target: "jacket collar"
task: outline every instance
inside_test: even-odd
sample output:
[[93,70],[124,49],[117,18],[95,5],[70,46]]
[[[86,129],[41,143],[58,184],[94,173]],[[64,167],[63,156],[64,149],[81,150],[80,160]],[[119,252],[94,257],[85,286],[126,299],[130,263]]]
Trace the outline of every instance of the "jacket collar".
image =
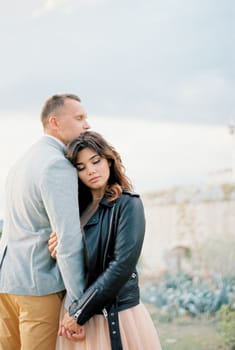
[[[98,223],[99,221],[100,214],[99,213],[99,208],[98,208],[91,218],[90,218],[85,226],[93,225]],[[108,202],[107,200],[104,196],[100,202],[99,207],[107,207],[112,208],[115,202],[116,201]]]
[[66,149],[65,143],[64,145],[59,139],[58,139],[49,135],[45,134],[42,138],[41,140],[46,143],[58,149],[64,153],[65,153]]
[[100,202],[101,207],[102,206],[111,207],[114,205],[115,201],[113,201],[109,202],[105,196],[104,196]]

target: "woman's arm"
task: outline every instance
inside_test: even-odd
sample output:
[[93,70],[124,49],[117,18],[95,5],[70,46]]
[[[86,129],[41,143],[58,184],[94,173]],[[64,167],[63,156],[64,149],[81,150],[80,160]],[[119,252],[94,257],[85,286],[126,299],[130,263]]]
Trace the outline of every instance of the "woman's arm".
[[[141,199],[136,196],[125,195],[124,199],[121,201],[118,213],[118,218],[116,224],[116,235],[113,258],[105,270],[89,288],[83,295],[81,299],[85,301],[85,308],[83,303],[81,312],[77,317],[77,323],[83,324],[92,316],[97,312],[101,310],[115,298],[121,288],[128,280],[135,269],[141,252],[145,231],[145,222],[144,211]],[[77,309],[81,308],[78,303]],[[71,315],[76,313],[74,312],[70,312]]]

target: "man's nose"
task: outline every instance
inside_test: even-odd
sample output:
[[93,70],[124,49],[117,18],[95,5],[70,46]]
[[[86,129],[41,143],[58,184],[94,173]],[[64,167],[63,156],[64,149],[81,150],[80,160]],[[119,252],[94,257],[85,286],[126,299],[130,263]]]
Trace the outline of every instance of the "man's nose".
[[87,120],[85,120],[84,125],[84,129],[86,129],[86,130],[91,128],[91,127]]

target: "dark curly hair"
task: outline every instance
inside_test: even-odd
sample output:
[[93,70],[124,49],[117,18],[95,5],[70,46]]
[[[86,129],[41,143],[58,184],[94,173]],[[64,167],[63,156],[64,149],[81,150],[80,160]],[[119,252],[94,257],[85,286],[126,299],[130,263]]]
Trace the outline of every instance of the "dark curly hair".
[[[77,156],[80,151],[86,148],[94,150],[100,157],[105,158],[109,161],[110,165],[110,174],[106,188],[105,195],[108,201],[112,201],[120,197],[121,194],[124,189],[129,190],[133,188],[131,183],[125,173],[125,169],[120,156],[113,146],[106,141],[103,136],[96,132],[92,131],[86,131],[67,145],[66,156],[76,168]],[[79,180],[79,201],[80,211],[82,212],[92,200],[90,189]]]

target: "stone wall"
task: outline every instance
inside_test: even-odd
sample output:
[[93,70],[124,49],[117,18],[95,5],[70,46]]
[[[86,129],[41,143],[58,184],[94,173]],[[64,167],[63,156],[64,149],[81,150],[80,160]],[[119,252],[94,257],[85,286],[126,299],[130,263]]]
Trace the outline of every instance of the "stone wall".
[[205,186],[197,187],[177,188],[150,194],[146,194],[142,196],[145,209],[147,225],[146,235],[142,253],[141,264],[143,271],[146,275],[157,275],[167,269],[176,270],[182,268],[188,269],[219,270],[234,269],[233,261],[234,256],[235,230],[235,186],[226,184],[219,186]]

